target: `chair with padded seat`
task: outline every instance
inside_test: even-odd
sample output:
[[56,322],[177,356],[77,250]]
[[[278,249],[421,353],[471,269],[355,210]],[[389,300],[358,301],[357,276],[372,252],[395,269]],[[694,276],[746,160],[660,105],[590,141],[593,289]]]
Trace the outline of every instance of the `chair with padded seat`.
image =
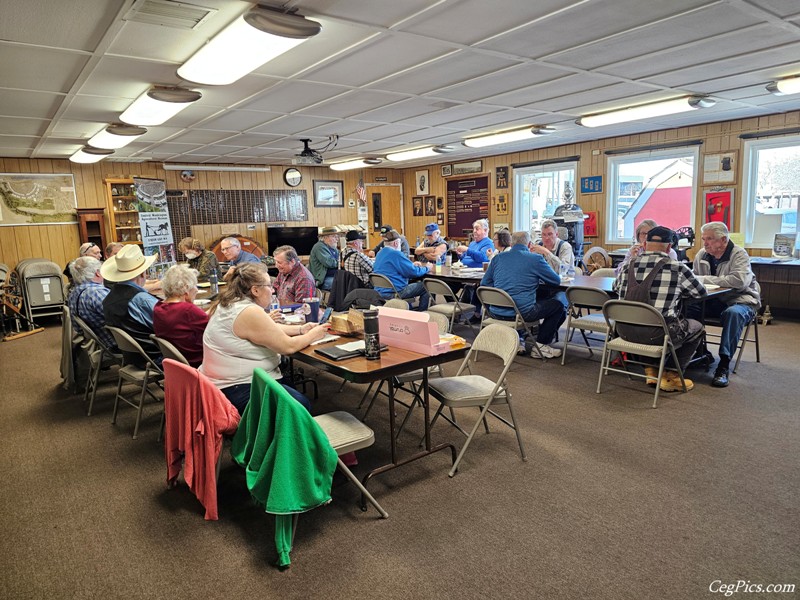
[[[536,342],[539,326],[539,321],[525,321],[515,302],[508,293],[501,289],[487,286],[479,286],[476,291],[479,300],[484,307],[480,326],[481,330],[490,325],[495,324],[527,332],[530,337],[530,346],[544,362],[545,358],[539,350]],[[489,311],[491,307],[496,307],[514,310],[515,318],[511,319],[503,319],[492,317]]]
[[[576,330],[580,332],[586,347],[589,351],[590,356],[593,356],[593,350],[590,346],[586,331],[598,333],[608,336],[608,326],[602,314],[602,307],[610,298],[609,294],[604,291],[589,287],[571,286],[566,289],[566,296],[569,303],[567,314],[565,343],[562,351],[561,364],[564,365],[568,348],[572,343],[572,338]],[[587,312],[592,310],[598,311],[594,313]]]
[[[604,345],[596,393],[601,393],[601,386],[604,376],[611,372],[621,373],[631,377],[647,378],[646,374],[635,373],[627,369],[627,363],[653,365],[630,359],[631,356],[643,356],[659,359],[657,381],[661,382],[667,358],[671,355],[676,370],[680,377],[684,394],[687,390],[683,373],[677,358],[676,347],[673,343],[666,323],[662,313],[649,304],[623,300],[610,300],[604,304],[602,311],[608,326],[609,332]],[[629,340],[631,328],[661,328],[664,332],[662,344],[645,344]],[[622,369],[611,366],[611,356],[614,351],[619,352],[622,363]],[[661,385],[656,384],[652,408],[656,409]]]
[[394,298],[400,298],[399,293],[389,278],[383,275],[373,272],[369,274],[369,281],[373,288],[384,288],[391,289],[394,295]]
[[[469,319],[476,312],[477,308],[475,305],[461,302],[446,282],[433,278],[424,278],[423,285],[430,295],[431,301],[428,308],[428,312],[439,313],[447,317],[449,321],[448,332],[451,332],[456,320],[463,317],[474,334],[474,328]],[[435,295],[443,297],[446,301],[435,304]]]
[[[516,331],[510,327],[493,323],[480,330],[455,376],[434,379],[429,382],[429,394],[441,404],[431,420],[431,430],[440,416],[449,422],[467,437],[449,473],[450,478],[454,476],[481,423],[489,434],[489,429],[486,417],[490,414],[515,431],[522,460],[527,460],[521,435],[514,411],[511,392],[505,379],[517,353],[518,339]],[[464,374],[474,362],[479,352],[496,356],[502,363],[502,368],[494,380],[481,375]],[[444,407],[456,410],[463,408],[480,408],[480,414],[471,430],[467,432],[457,423],[443,414]],[[493,409],[504,404],[509,408],[510,420],[500,415]]]
[[115,352],[113,348],[109,347],[80,317],[74,316],[75,322],[81,329],[86,337],[92,341],[92,347],[89,353],[90,369],[84,396],[84,404],[88,399],[87,416],[91,416],[92,411],[99,383],[100,374],[103,368],[104,364],[116,365],[121,367],[123,363],[123,355],[119,352]]
[[[105,325],[115,340],[118,347],[122,352],[137,353],[145,359],[145,367],[141,368],[134,364],[124,362],[119,371],[118,385],[113,408],[112,424],[115,424],[120,400],[137,409],[136,417],[132,439],[137,439],[145,397],[147,394],[157,402],[162,401],[150,389],[150,384],[155,384],[163,391],[161,384],[163,380],[163,372],[158,364],[144,351],[139,343],[128,332],[116,327]],[[137,400],[125,397],[121,394],[122,386],[126,383],[136,385],[141,389]],[[162,412],[162,426],[163,424],[163,410]]]
[[601,268],[592,272],[591,275],[593,277],[616,277],[616,272],[614,268]]

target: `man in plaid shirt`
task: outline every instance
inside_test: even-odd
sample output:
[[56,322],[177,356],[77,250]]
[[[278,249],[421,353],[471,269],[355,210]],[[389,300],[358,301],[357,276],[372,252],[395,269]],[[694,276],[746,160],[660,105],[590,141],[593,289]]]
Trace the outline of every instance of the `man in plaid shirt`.
[[75,260],[69,265],[74,284],[70,291],[67,302],[73,321],[73,329],[79,333],[83,332],[73,319],[79,316],[110,349],[117,349],[116,341],[105,327],[105,319],[103,309],[103,301],[110,291],[103,284],[103,278],[100,273],[101,263],[95,256],[85,255]]
[[[644,253],[634,259],[618,274],[613,287],[621,299],[646,302],[661,312],[665,318],[681,369],[685,369],[701,340],[703,325],[697,321],[682,316],[681,301],[685,298],[701,299],[707,295],[706,289],[687,266],[670,258],[668,254],[674,234],[670,228],[658,226],[648,232]],[[662,330],[639,328],[626,338],[630,341],[649,344],[661,344],[663,340]],[[680,378],[676,371],[666,370],[659,385],[663,391],[675,391],[682,390]],[[645,367],[648,385],[654,386],[658,383],[656,367]],[[654,269],[658,269],[648,289],[641,285]],[[693,388],[693,382],[685,378],[687,390]],[[629,279],[632,271],[635,279],[632,283]]]
[[372,273],[374,266],[374,259],[367,257],[363,252],[363,241],[367,238],[363,232],[355,230],[349,230],[346,235],[347,247],[343,256],[343,268],[353,274],[367,287],[371,287],[369,280],[369,274]]
[[316,294],[316,287],[313,275],[300,261],[296,251],[292,246],[286,245],[276,248],[273,254],[279,274],[274,282],[275,293],[281,306],[300,303],[306,298],[313,298]]

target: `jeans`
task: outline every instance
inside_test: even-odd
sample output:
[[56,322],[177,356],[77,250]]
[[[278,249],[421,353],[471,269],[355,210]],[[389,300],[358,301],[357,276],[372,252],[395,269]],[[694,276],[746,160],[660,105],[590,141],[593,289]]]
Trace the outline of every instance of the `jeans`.
[[[222,392],[235,407],[241,416],[244,410],[250,400],[251,383],[245,383],[220,389]],[[311,413],[311,403],[309,399],[301,393],[285,383],[281,380],[277,380],[292,397],[299,402]]]
[[[541,344],[545,344],[549,345],[553,341],[558,330],[561,325],[566,319],[566,309],[560,300],[555,298],[538,301],[533,308],[522,314],[523,319],[527,322],[535,322],[542,321],[539,326],[536,341]],[[489,310],[490,316],[497,319],[513,321],[513,318],[494,314]]]
[[[423,311],[427,310],[429,303],[429,294],[422,283],[423,282],[415,282],[410,284],[398,292],[401,299],[412,299],[419,296],[419,306],[414,310]],[[381,296],[388,299],[389,299],[395,296],[390,290],[386,292],[381,292]]]
[[326,276],[323,281],[319,288],[323,290],[330,291],[333,284],[333,282],[334,276]]
[[[755,309],[753,305],[739,304],[727,305],[720,300],[712,299],[705,302],[705,316],[719,318],[722,326],[719,354],[732,358],[735,354],[743,331],[755,316]],[[701,317],[701,306],[693,305],[688,310],[688,314],[696,319]]]

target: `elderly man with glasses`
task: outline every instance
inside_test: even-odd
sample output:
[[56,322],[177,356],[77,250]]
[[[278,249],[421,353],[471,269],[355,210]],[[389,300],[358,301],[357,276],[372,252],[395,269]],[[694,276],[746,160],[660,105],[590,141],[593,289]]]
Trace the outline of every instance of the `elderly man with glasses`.
[[225,276],[225,280],[230,279],[237,266],[247,263],[257,263],[261,261],[253,254],[242,249],[240,241],[234,237],[227,237],[222,240],[220,248],[226,260],[231,265]]

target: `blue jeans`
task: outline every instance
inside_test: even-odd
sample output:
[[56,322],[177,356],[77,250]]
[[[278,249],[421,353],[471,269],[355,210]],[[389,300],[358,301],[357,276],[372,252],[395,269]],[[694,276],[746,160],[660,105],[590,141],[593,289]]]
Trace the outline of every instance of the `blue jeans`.
[[[250,399],[251,383],[247,383],[227,387],[220,390],[235,407],[241,416]],[[282,380],[277,380],[292,397],[299,402],[311,413],[311,402],[308,398],[298,391],[286,384]]]
[[[548,344],[552,343],[559,328],[566,319],[566,309],[560,300],[555,298],[538,301],[531,309],[524,313],[521,313],[523,318],[526,322],[533,322],[542,321],[539,326],[536,342],[543,344]],[[513,317],[507,317],[495,314],[490,310],[490,316],[500,319],[514,321]]]
[[[727,305],[718,299],[707,300],[705,306],[705,315],[707,316],[719,318],[722,326],[719,354],[732,358],[735,354],[741,336],[748,323],[752,321],[755,314],[754,306],[742,304]],[[701,307],[696,305],[689,308],[688,313],[695,318],[699,318]]]
[[323,290],[330,291],[333,283],[334,276],[326,276],[323,281],[319,288]]
[[[414,310],[423,311],[427,310],[429,303],[429,294],[422,283],[421,281],[408,284],[404,289],[397,291],[401,299],[412,299],[419,296],[419,306]],[[390,290],[383,292],[379,292],[383,298],[390,299],[394,297],[394,293]]]

